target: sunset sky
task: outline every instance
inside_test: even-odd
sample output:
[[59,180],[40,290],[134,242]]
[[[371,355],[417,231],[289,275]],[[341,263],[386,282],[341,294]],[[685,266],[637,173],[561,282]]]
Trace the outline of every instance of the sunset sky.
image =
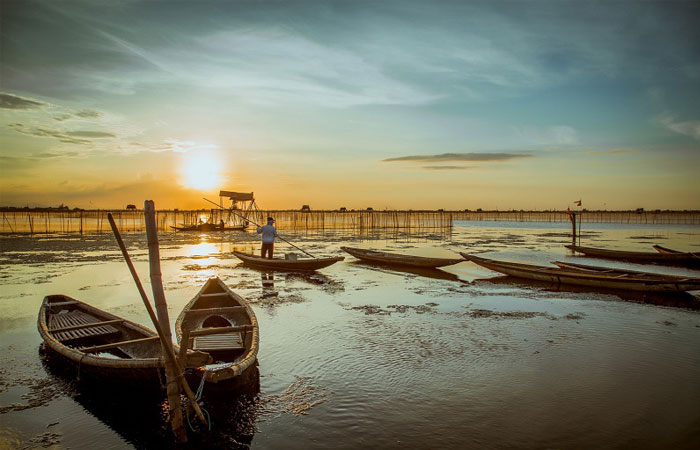
[[700,209],[700,3],[631,1],[321,1],[1,1],[0,138],[0,205],[115,208],[153,198],[159,208],[207,208],[201,197],[217,199],[219,189],[254,192],[261,208],[329,208],[564,209],[580,198],[587,209],[649,208]]

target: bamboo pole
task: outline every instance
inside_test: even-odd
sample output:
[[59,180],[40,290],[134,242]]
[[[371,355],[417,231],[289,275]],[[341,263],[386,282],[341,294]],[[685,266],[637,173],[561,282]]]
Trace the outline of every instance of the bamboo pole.
[[[172,345],[172,338],[166,340],[165,336],[158,320],[152,308],[124,244],[113,217],[111,213],[107,213],[107,217],[116,239],[131,273],[133,277],[145,306],[157,332],[164,350],[164,360],[176,361],[176,359]],[[196,402],[193,394],[183,375],[183,366],[178,368],[176,381],[180,384],[201,421],[206,425],[207,423],[199,406]],[[172,384],[168,381],[168,389]]]
[[[163,352],[169,354],[168,349],[172,352],[172,338],[166,300],[163,286],[160,266],[159,245],[155,220],[155,209],[153,201],[147,200],[144,204],[144,208],[149,255],[150,276],[155,305],[159,323],[162,330],[163,343]],[[180,404],[180,391],[177,381],[178,376],[175,356],[167,358],[165,366],[170,421],[173,432],[177,441],[181,443],[187,442],[187,434]]]

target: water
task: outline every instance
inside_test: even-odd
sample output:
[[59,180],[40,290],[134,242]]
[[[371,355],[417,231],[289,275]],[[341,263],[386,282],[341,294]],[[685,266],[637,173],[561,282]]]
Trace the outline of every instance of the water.
[[[172,321],[209,276],[218,276],[252,303],[260,323],[259,394],[205,392],[205,406],[213,416],[213,431],[190,435],[193,448],[622,448],[697,448],[700,437],[700,319],[698,295],[662,297],[625,293],[603,293],[494,278],[498,275],[467,262],[425,274],[363,265],[350,257],[313,275],[271,274],[240,266],[231,250],[258,251],[257,237],[248,233],[207,235],[166,233],[160,235],[163,278]],[[111,235],[68,236],[52,235],[38,237],[1,236],[0,349],[0,448],[154,448],[172,445],[164,414],[163,397],[145,393],[116,391],[111,385],[85,387],[41,355],[35,317],[44,294],[64,293],[129,319],[148,324],[148,317]],[[573,258],[562,245],[570,242],[567,224],[461,222],[450,231],[372,232],[357,237],[345,231],[288,234],[284,236],[316,256],[340,255],[342,245],[381,249],[425,256],[453,257],[457,251],[482,252],[499,259],[546,264],[551,260]],[[652,243],[692,251],[700,250],[700,229],[696,226],[584,225],[581,244],[647,251]],[[140,233],[123,236],[149,294],[146,238]],[[689,269],[644,265],[645,270],[700,276]],[[576,257],[576,261],[635,268],[639,266]],[[278,254],[290,249],[278,243]]]

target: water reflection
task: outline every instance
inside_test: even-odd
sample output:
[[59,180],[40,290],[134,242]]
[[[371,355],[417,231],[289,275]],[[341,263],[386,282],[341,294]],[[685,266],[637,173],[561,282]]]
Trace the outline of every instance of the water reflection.
[[505,275],[488,278],[475,279],[472,284],[506,285],[515,286],[531,291],[536,288],[551,292],[563,292],[592,294],[594,299],[602,300],[606,296],[613,296],[628,302],[660,306],[700,310],[700,299],[687,292],[646,292],[621,290],[551,283],[533,280],[525,280]]
[[213,264],[214,260],[213,256],[220,254],[222,252],[217,248],[217,244],[210,242],[200,242],[199,244],[191,245],[185,247],[185,256],[188,256],[193,259],[197,259],[200,266],[207,266]]
[[[188,444],[176,445],[173,440],[170,425],[167,421],[168,411],[165,390],[147,389],[134,385],[105,384],[105,382],[87,378],[76,380],[74,368],[65,366],[60,358],[50,353],[41,352],[42,365],[54,383],[61,386],[61,391],[79,404],[88,412],[117,433],[126,441],[138,449],[166,448],[193,449],[205,448],[220,449],[249,448],[255,435],[259,412],[260,374],[256,365],[236,379],[223,383],[207,385],[203,391],[202,404],[210,418],[211,430],[203,430],[192,413],[189,419]],[[196,374],[188,373],[189,384],[196,390]]]
[[262,298],[267,298],[280,295],[275,289],[275,275],[274,271],[261,271]]

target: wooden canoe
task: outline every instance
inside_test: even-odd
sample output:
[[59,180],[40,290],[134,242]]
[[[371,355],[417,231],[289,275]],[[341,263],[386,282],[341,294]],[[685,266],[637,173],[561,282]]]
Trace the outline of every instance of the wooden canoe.
[[415,256],[384,252],[371,250],[347,247],[341,247],[342,250],[359,259],[376,264],[421,268],[436,268],[456,264],[462,262],[463,258],[435,258]]
[[[581,264],[564,261],[553,261],[554,264],[563,269],[581,270],[585,272],[606,274],[616,276],[628,275],[636,277],[645,278],[656,280],[666,280],[670,282],[685,283],[695,283],[696,287],[693,289],[700,289],[700,278],[656,273],[628,269],[605,267]],[[687,290],[694,290],[692,289],[684,289]]]
[[653,245],[653,248],[658,252],[662,254],[679,254],[694,255],[700,259],[700,255],[697,253],[682,252],[682,251],[675,250],[665,247],[658,245]]
[[224,231],[243,231],[248,227],[244,225],[236,226],[229,227],[207,223],[189,226],[170,226],[173,230],[180,231],[194,231],[201,232]]
[[259,328],[255,313],[246,300],[228,288],[224,282],[217,277],[208,280],[197,294],[183,309],[176,321],[176,332],[179,344],[195,350],[210,353],[214,360],[213,365],[204,367],[206,381],[214,383],[239,377],[248,369],[255,366],[259,347]]
[[700,258],[697,254],[680,252],[674,253],[647,252],[625,251],[586,247],[572,245],[566,245],[565,247],[576,252],[589,256],[602,258],[641,262],[652,262],[674,264],[696,264],[700,263]]
[[337,262],[344,260],[344,257],[316,258],[304,258],[295,260],[275,258],[271,259],[245,253],[234,251],[233,254],[247,265],[258,268],[263,269],[285,271],[312,271],[327,267]]
[[570,268],[558,268],[500,261],[475,256],[464,253],[459,253],[466,259],[484,267],[509,276],[558,284],[566,284],[608,289],[618,289],[638,291],[684,291],[700,289],[700,279],[691,278],[669,279],[666,275],[648,276],[622,271],[612,274],[590,270],[585,270]]
[[[39,311],[37,326],[40,334],[49,350],[78,366],[77,376],[88,375],[103,381],[126,382],[159,382],[159,369],[164,368],[161,343],[156,333],[148,328],[64,295],[49,295],[44,298]],[[185,362],[187,367],[199,367],[210,362],[212,357],[202,352],[188,351]],[[177,355],[180,348],[174,346]]]

